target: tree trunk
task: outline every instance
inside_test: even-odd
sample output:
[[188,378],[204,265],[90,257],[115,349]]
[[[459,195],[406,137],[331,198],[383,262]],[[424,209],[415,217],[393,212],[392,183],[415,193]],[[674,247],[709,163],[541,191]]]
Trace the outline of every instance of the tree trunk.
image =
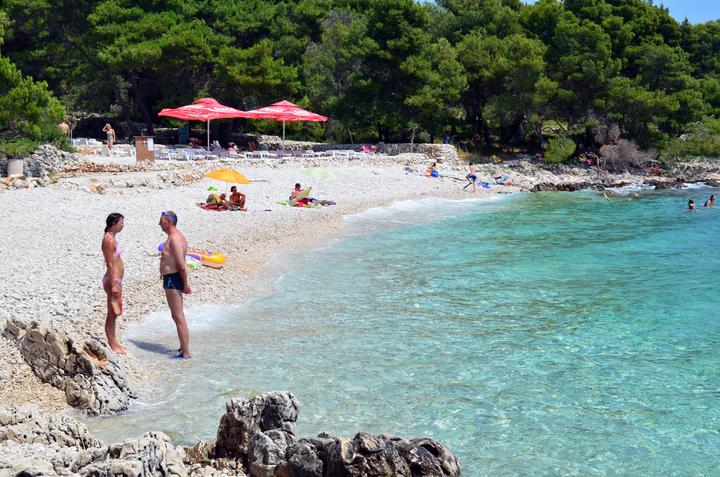
[[154,132],[152,120],[152,116],[148,107],[145,103],[144,96],[141,91],[140,82],[136,75],[132,75],[132,87],[135,101],[141,112],[146,122],[147,130],[146,134],[151,136],[154,135]]

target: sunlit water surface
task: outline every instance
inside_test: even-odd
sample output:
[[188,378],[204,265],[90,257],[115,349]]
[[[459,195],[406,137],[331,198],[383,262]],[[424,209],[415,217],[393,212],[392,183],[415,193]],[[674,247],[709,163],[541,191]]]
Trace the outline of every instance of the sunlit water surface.
[[[157,314],[130,328],[123,338],[140,360],[149,362],[162,376],[129,412],[114,417],[86,420],[92,430],[107,441],[134,436],[151,429],[164,431],[180,443],[213,438],[226,400],[274,390],[290,390],[300,399],[299,435],[313,435],[321,431],[350,436],[360,431],[431,437],[444,442],[462,462],[464,475],[720,475],[720,300],[718,296],[720,209],[685,210],[688,197],[700,202],[714,190],[697,189],[672,192],[622,191],[608,200],[596,192],[522,195],[479,201],[451,202],[431,199],[376,209],[348,219],[349,238],[310,253],[282,258],[285,274],[272,295],[237,306],[204,305],[188,309],[194,359],[183,363],[168,359],[178,340],[167,313]],[[193,279],[212,279],[212,272],[204,272]]]

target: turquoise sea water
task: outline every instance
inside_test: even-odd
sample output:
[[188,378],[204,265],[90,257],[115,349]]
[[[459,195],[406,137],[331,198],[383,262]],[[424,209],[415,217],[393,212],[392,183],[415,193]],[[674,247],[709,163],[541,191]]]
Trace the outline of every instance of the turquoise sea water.
[[698,201],[716,190],[705,189],[668,192],[633,192],[605,198],[594,192],[518,195],[490,200],[454,202],[429,200],[370,211],[347,221],[352,237],[311,253],[285,259],[281,265],[287,271],[274,294],[236,307],[206,305],[189,309],[194,360],[181,364],[166,358],[177,341],[167,314],[157,314],[125,333],[135,354],[156,364],[164,376],[131,411],[120,416],[86,421],[100,437],[117,440],[152,429],[163,430],[181,443],[213,438],[225,399],[273,390],[291,390],[300,400],[299,435],[312,435],[321,431],[351,436],[360,431],[431,437],[444,442],[461,461],[464,476],[503,475],[720,475],[720,335],[717,240],[720,235],[720,209],[685,212],[688,197]]

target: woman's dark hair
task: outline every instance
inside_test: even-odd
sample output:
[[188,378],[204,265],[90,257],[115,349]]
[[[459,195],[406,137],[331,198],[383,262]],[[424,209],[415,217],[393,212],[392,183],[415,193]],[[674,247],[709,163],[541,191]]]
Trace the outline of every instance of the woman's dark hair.
[[296,183],[295,186],[295,188],[301,187],[301,184],[300,183]]
[[111,227],[125,217],[122,214],[118,213],[112,213],[107,216],[106,221],[106,225],[105,232],[107,233]]

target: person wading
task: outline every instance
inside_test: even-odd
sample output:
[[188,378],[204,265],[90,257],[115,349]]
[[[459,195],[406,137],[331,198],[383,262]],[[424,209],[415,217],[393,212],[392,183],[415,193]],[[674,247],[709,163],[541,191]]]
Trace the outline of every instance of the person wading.
[[173,211],[166,211],[161,213],[159,224],[168,237],[162,249],[160,263],[160,271],[163,281],[163,286],[172,318],[175,323],[181,348],[175,358],[179,359],[191,357],[189,346],[189,333],[183,307],[183,294],[191,294],[191,289],[188,282],[185,256],[187,247],[186,239],[177,228],[178,217]]

